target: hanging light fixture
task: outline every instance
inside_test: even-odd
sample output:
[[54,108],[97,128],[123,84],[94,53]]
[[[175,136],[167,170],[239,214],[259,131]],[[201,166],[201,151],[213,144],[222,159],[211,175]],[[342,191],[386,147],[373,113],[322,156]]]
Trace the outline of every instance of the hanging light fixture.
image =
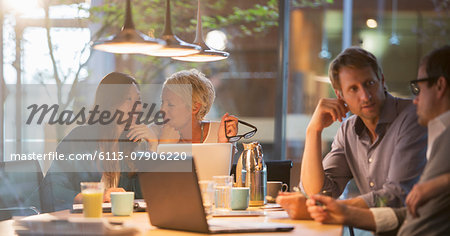
[[391,36],[389,40],[392,45],[399,45],[400,43],[399,37],[398,37],[396,28],[397,26],[397,10],[398,4],[397,0],[393,0],[392,3],[392,31]]
[[116,35],[111,36],[93,43],[93,48],[95,49],[112,53],[127,54],[141,53],[144,50],[148,51],[155,50],[162,48],[165,42],[159,39],[155,39],[148,36],[136,30],[135,29],[132,17],[130,0],[127,0],[126,5],[126,9],[125,22],[123,27],[120,32]]
[[173,34],[171,24],[170,0],[166,0],[166,10],[165,25],[163,34],[161,38],[166,44],[165,46],[157,50],[145,50],[140,52],[143,54],[153,56],[165,57],[169,57],[184,56],[194,54],[200,52],[201,47],[197,45],[188,43],[183,41]]
[[323,14],[322,31],[322,37],[321,50],[319,53],[319,58],[324,59],[330,59],[332,55],[331,54],[328,47],[328,38],[326,26],[327,21],[326,23],[327,6],[325,4],[323,8],[324,10]]
[[197,24],[197,26],[195,39],[193,43],[200,46],[201,47],[201,51],[199,53],[186,56],[178,57],[172,57],[173,59],[182,61],[195,62],[208,62],[221,60],[225,59],[229,56],[229,52],[220,51],[212,49],[208,46],[206,44],[203,38],[202,26],[201,17],[200,4],[200,0],[198,0]]

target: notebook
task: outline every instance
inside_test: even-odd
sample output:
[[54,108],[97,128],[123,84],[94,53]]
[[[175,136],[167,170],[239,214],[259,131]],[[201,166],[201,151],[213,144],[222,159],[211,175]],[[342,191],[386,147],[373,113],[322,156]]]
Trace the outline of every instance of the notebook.
[[201,144],[159,144],[157,150],[158,153],[166,153],[170,152],[175,153],[186,153],[183,155],[193,156],[194,160],[197,170],[199,180],[212,180],[212,176],[225,175],[229,175],[232,159],[232,143],[203,143]]
[[195,169],[195,164],[193,163],[193,172],[153,172],[139,173],[139,177],[144,199],[147,204],[147,211],[152,225],[160,228],[205,233],[233,233],[256,232],[290,231],[294,228],[292,225],[276,223],[235,221],[220,219],[207,219],[203,206],[201,194]]

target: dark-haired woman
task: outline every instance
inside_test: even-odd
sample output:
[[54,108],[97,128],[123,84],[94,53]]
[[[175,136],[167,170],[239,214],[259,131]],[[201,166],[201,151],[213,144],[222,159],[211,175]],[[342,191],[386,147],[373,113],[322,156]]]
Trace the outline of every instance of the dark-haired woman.
[[131,152],[140,150],[144,151],[148,150],[147,142],[133,142],[127,137],[126,122],[128,118],[134,122],[135,117],[129,117],[129,113],[137,103],[137,110],[141,109],[139,87],[134,78],[123,73],[113,72],[104,77],[97,88],[94,105],[100,113],[109,112],[111,119],[107,122],[91,122],[86,125],[77,126],[58,144],[57,153],[63,154],[67,158],[71,156],[71,160],[53,161],[52,165],[43,182],[44,203],[43,210],[47,212],[71,208],[73,203],[81,203],[80,182],[103,182],[105,187],[104,202],[110,202],[110,192],[125,191],[134,191],[136,198],[142,198],[136,173],[136,168],[129,159]]

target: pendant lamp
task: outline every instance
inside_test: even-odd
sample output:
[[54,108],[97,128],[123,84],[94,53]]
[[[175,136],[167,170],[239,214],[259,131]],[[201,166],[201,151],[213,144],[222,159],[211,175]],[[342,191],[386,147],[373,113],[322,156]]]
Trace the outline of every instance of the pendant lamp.
[[200,52],[201,47],[197,45],[188,43],[183,41],[173,34],[171,24],[170,0],[166,0],[166,10],[165,25],[163,34],[161,38],[165,42],[165,46],[157,50],[145,50],[140,52],[143,54],[152,56],[167,57],[184,56],[194,54]]
[[397,26],[397,10],[398,4],[397,0],[393,0],[392,3],[392,31],[391,36],[389,40],[392,45],[399,45],[400,43],[399,37],[398,37],[396,28]]
[[206,44],[203,38],[202,26],[200,6],[200,0],[198,0],[197,24],[197,26],[195,39],[193,43],[201,47],[201,51],[199,53],[186,56],[178,57],[172,57],[173,59],[182,61],[195,62],[208,62],[221,60],[225,59],[229,56],[229,52],[220,51],[212,49],[208,46]]
[[326,21],[327,7],[325,4],[323,7],[324,11],[323,13],[322,32],[322,37],[321,50],[319,53],[319,58],[324,59],[329,59],[331,58],[331,54],[329,50],[328,43],[328,38],[326,26]]
[[143,51],[149,51],[156,50],[163,47],[166,43],[162,40],[152,38],[136,30],[132,19],[131,6],[130,0],[127,0],[126,5],[126,9],[125,22],[123,27],[120,32],[116,35],[111,36],[100,40],[96,42],[92,45],[94,49],[112,53],[126,54],[130,54],[139,53]]

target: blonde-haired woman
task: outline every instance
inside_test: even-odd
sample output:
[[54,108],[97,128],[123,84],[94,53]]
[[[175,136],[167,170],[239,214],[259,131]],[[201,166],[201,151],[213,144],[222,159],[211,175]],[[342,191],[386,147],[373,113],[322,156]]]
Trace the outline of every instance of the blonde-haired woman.
[[237,118],[227,113],[223,116],[220,122],[215,122],[205,121],[204,118],[211,108],[215,98],[215,90],[210,80],[202,73],[195,69],[178,71],[168,77],[163,86],[161,110],[165,112],[164,119],[169,121],[163,126],[152,125],[149,130],[144,127],[134,127],[129,134],[129,138],[136,140],[145,139],[152,144],[152,149],[156,149],[156,144],[164,142],[167,143],[224,143],[228,142],[227,136],[233,136],[237,134]]

